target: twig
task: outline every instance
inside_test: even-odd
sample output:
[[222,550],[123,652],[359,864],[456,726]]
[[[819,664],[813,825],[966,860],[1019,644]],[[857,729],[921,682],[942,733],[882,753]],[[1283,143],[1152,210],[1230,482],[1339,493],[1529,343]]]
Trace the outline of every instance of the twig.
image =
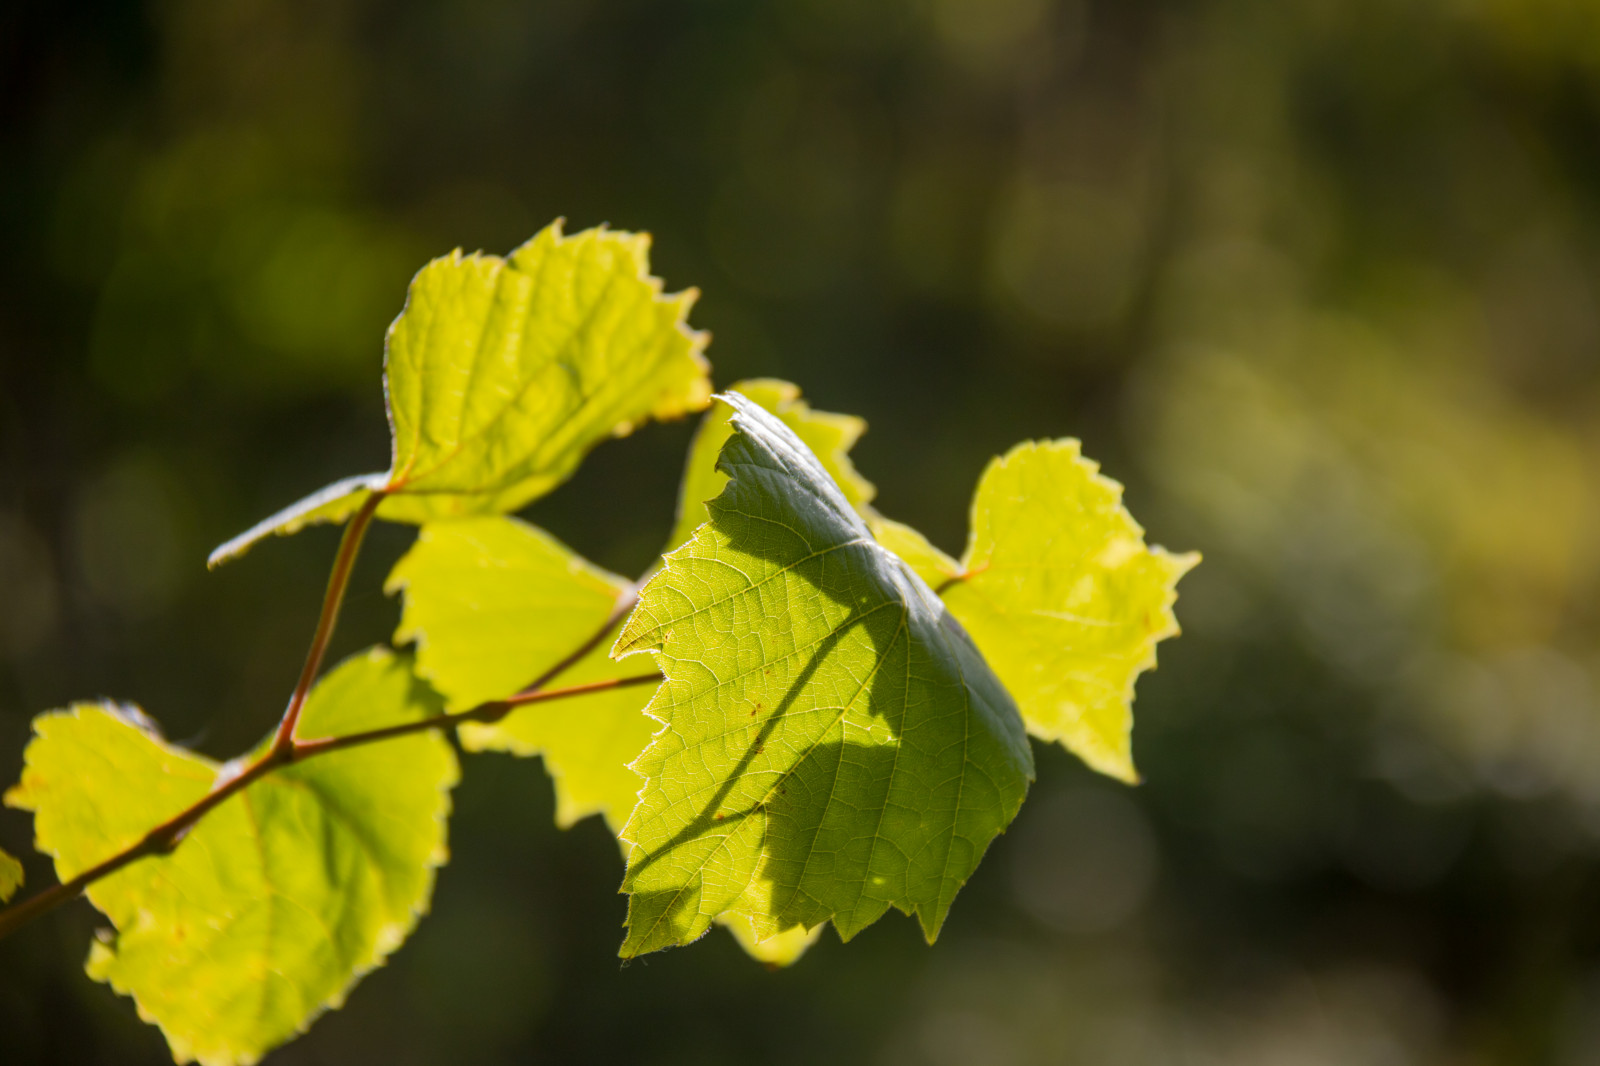
[[465,722],[492,722],[500,720],[511,710],[521,706],[662,681],[661,673],[647,674],[585,683],[558,689],[523,692],[503,700],[490,701],[465,711],[450,713],[349,735],[300,741],[296,741],[294,747],[294,762],[330,752],[435,729],[447,729]]
[[237,776],[215,788],[199,801],[147,833],[138,842],[67,881],[40,892],[26,900],[0,912],[0,940],[34,919],[75,898],[91,884],[143,858],[173,852],[187,832],[200,818],[230,797],[285,763],[284,753],[273,749]]
[[536,692],[577,663],[598,646],[628,614],[638,602],[641,584],[635,582],[621,592],[612,611],[593,635],[525,687],[520,694]]
[[80,895],[88,886],[148,856],[170,854],[205,814],[280,767],[325,754],[421,732],[448,729],[467,721],[496,722],[520,706],[662,681],[662,675],[655,673],[586,683],[559,689],[543,688],[597,647],[637,603],[639,590],[637,583],[624,591],[599,630],[514,696],[484,703],[470,709],[344,736],[296,740],[293,734],[329,644],[362,540],[383,495],[371,494],[344,530],[326,590],[319,619],[302,672],[271,744],[262,757],[235,776],[221,782],[197,802],[146,833],[139,841],[65,882],[39,892],[24,901],[0,911],[0,941],[28,923]]
[[659,672],[581,684],[563,688],[524,692],[503,700],[490,701],[465,711],[435,716],[355,734],[300,741],[292,739],[290,748],[273,747],[241,773],[221,783],[200,800],[147,833],[138,842],[66,882],[40,892],[26,900],[0,912],[0,940],[36,918],[79,896],[89,885],[141,859],[173,852],[196,823],[220,804],[281,767],[338,751],[432,730],[446,730],[466,721],[495,721],[516,707],[662,681]]
[[367,498],[345,528],[327,585],[317,626],[301,673],[279,725],[272,746],[273,752],[287,752],[292,745],[294,732],[306,700],[318,674],[334,630],[357,555],[366,531],[383,497],[383,493],[373,492]]

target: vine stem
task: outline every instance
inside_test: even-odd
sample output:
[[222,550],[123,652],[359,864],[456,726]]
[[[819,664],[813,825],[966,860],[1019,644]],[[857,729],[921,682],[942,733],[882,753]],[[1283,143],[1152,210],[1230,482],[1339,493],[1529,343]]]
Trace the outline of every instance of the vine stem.
[[372,492],[345,527],[329,578],[315,631],[300,675],[275,735],[271,751],[276,753],[289,751],[293,744],[293,735],[309,693],[320,671],[321,665],[335,628],[356,559],[366,532],[384,496],[382,492]]
[[294,762],[331,752],[436,729],[448,729],[466,722],[497,722],[513,709],[527,705],[646,684],[660,683],[663,679],[660,672],[585,683],[556,689],[525,691],[507,699],[487,702],[465,711],[444,714],[354,734],[294,742]]
[[172,853],[192,828],[211,810],[279,768],[325,754],[433,730],[446,730],[467,721],[496,722],[517,707],[650,683],[660,683],[662,674],[653,673],[550,689],[528,690],[503,700],[490,701],[465,711],[440,715],[354,734],[308,740],[291,740],[288,748],[270,747],[261,758],[236,775],[221,782],[203,798],[146,833],[138,842],[61,884],[42,891],[0,913],[0,940],[34,919],[77,897],[90,885],[143,858]]
[[0,940],[79,895],[92,884],[144,858],[172,853],[204,815],[279,768],[321,755],[433,730],[446,730],[467,721],[498,722],[517,707],[662,681],[658,672],[551,689],[544,687],[598,646],[638,601],[638,585],[626,588],[609,616],[595,633],[520,692],[505,699],[489,701],[469,709],[343,736],[297,740],[293,734],[326,652],[362,540],[382,497],[374,492],[346,526],[330,576],[318,622],[302,673],[271,744],[261,757],[234,776],[219,781],[204,797],[151,830],[130,846],[73,877],[0,912]]

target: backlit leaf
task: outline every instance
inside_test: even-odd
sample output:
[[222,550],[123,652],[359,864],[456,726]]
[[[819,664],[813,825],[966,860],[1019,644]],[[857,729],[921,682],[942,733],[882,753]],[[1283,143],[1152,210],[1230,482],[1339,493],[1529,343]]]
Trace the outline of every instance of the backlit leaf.
[[[807,445],[853,507],[862,508],[875,496],[875,487],[858,473],[847,454],[866,429],[865,421],[856,416],[813,410],[802,398],[798,385],[775,379],[751,379],[734,384],[729,391],[738,392],[778,417]],[[716,404],[705,415],[692,441],[680,492],[678,520],[668,546],[679,547],[707,517],[706,502],[719,495],[728,479],[717,467],[717,457],[732,432],[729,422],[732,409]]]
[[335,482],[277,512],[215,549],[208,559],[208,567],[215,567],[243,554],[258,541],[270,535],[290,535],[310,525],[343,522],[358,510],[371,492],[382,489],[388,476],[380,473],[348,477]]
[[726,911],[717,917],[717,924],[724,926],[747,953],[771,969],[777,969],[793,964],[820,938],[825,926],[820,924],[808,930],[804,925],[797,925],[759,940],[755,923],[749,915],[735,911]]
[[[875,495],[875,487],[857,472],[848,454],[867,427],[864,420],[856,416],[813,410],[802,398],[798,385],[777,379],[750,379],[733,384],[729,391],[738,392],[778,417],[808,446],[852,505],[863,510]],[[720,494],[728,479],[717,467],[718,455],[732,433],[730,408],[717,403],[703,417],[690,448],[680,492],[678,521],[669,540],[669,549],[683,544],[708,517],[706,502]],[[759,941],[750,917],[730,911],[717,918],[749,954],[772,968],[793,964],[820,937],[821,925],[808,930],[800,925]]]
[[877,542],[828,472],[784,423],[741,395],[728,395],[734,432],[719,462],[731,479],[704,524],[649,582],[613,653],[652,652],[667,678],[647,708],[665,726],[634,766],[648,779],[622,836],[630,854],[624,888],[630,895],[625,957],[689,941],[726,913],[748,921],[755,940],[831,920],[846,940],[893,906],[917,916],[928,939],[934,939],[956,894],[991,841],[1014,817],[1032,777],[1032,758],[1017,708],[923,580]]
[[960,563],[945,556],[909,527],[881,520],[874,524],[879,540],[906,559],[936,589],[1015,698],[1031,735],[1063,744],[1097,770],[1126,781],[1137,781],[1130,743],[1135,677],[1155,664],[1156,643],[1179,632],[1173,610],[1176,583],[1200,558],[1194,553],[1175,555],[1145,545],[1143,530],[1122,504],[1122,486],[1098,473],[1098,465],[1082,457],[1077,440],[1024,443],[989,464],[974,495],[968,547]]
[[868,523],[879,543],[900,557],[932,588],[939,590],[962,573],[961,564],[935,547],[918,531],[911,527],[876,514],[868,515]]
[[[458,710],[514,694],[561,661],[598,631],[633,591],[629,581],[593,566],[541,530],[515,519],[499,516],[424,525],[414,546],[392,571],[387,589],[405,591],[397,642],[416,641],[418,671]],[[650,691],[636,686],[517,708],[499,723],[465,723],[459,730],[463,746],[473,751],[492,750],[543,756],[556,787],[558,824],[566,826],[596,811],[603,813],[614,833],[625,822],[643,782],[627,765],[645,748],[656,725],[642,713]],[[563,686],[645,673],[640,664],[621,665],[608,658],[610,639],[603,640],[550,683]]]
[[[452,709],[464,709],[514,693],[555,665],[593,633],[633,591],[627,580],[595,567],[539,529],[513,518],[494,517],[424,525],[414,546],[390,573],[388,591],[404,591],[404,604],[396,641],[417,643],[417,672],[445,694]],[[650,689],[626,688],[521,708],[497,723],[464,723],[458,730],[465,749],[542,756],[555,786],[557,822],[562,828],[599,811],[616,834],[632,810],[644,780],[628,766],[644,750],[658,724],[644,713]],[[798,927],[758,942],[748,920],[729,914],[722,921],[752,957],[777,967],[794,962],[821,932]],[[639,673],[643,666],[614,662],[607,654],[612,641],[606,638],[550,683],[570,685]]]
[[[447,741],[430,732],[333,753],[278,770],[214,809],[170,856],[142,860],[92,885],[86,892],[116,930],[93,946],[87,966],[90,975],[135,998],[141,1017],[162,1027],[177,1062],[197,1060],[210,1066],[252,1062],[305,1028],[324,1009],[341,1005],[354,982],[399,947],[429,903],[435,867],[445,860],[445,821],[458,768]],[[21,781],[6,797],[9,805],[34,811],[37,847],[52,856],[62,881],[136,841],[152,828],[197,801],[238,766],[222,765],[165,742],[136,707],[85,703],[37,717]],[[298,730],[305,737],[345,734],[438,713],[438,698],[413,678],[406,659],[376,649],[346,661],[315,687]]]
[[4,850],[0,850],[0,903],[6,903],[24,883],[24,868],[19,861]]
[[220,547],[210,557],[213,566],[239,555],[267,534],[291,532],[309,523],[344,519],[374,490],[387,492],[378,517],[404,522],[514,511],[561,484],[595,445],[646,420],[671,418],[705,407],[709,392],[703,336],[684,324],[695,292],[663,296],[660,281],[648,274],[648,236],[597,228],[565,238],[556,222],[506,258],[456,252],[425,265],[411,283],[405,307],[388,332],[384,370],[393,455],[389,472],[344,479],[287,508]]

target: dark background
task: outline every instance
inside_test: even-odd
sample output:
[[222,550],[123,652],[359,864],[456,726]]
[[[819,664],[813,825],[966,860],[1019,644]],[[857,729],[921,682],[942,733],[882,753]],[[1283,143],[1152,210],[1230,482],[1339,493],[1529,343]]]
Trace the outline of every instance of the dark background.
[[[792,971],[766,974],[718,930],[701,943],[620,968],[620,862],[598,819],[559,834],[537,762],[471,757],[432,914],[394,961],[271,1062],[1081,1064],[1277,1066],[1600,1063],[1600,617],[1595,606],[1600,476],[1600,6],[1589,0],[851,0],[382,3],[355,0],[15,1],[0,11],[0,780],[15,779],[32,714],[79,697],[137,700],[175,737],[219,758],[243,751],[277,719],[302,657],[337,534],[315,529],[208,575],[207,549],[307,490],[386,463],[380,341],[412,270],[456,245],[504,253],[554,217],[653,232],[655,268],[672,288],[698,285],[719,385],[756,373],[794,378],[820,407],[863,414],[873,427],[855,453],[884,510],[959,551],[970,489],[987,458],[1020,438],[1072,435],[1120,481],[1155,542],[1206,553],[1177,606],[1186,631],[1138,686],[1137,790],[1094,777],[1059,749],[1042,750],[1036,792],[964,891],[936,948],[894,914],[844,946],[831,933]],[[0,945],[0,1058],[7,1064],[164,1062],[162,1037],[80,969],[97,915],[79,902]],[[604,565],[637,574],[667,536],[687,423],[607,444],[531,517]],[[361,564],[338,652],[386,638],[397,612],[378,586],[410,532],[385,526]],[[2,811],[0,847],[31,856],[27,816]],[[50,884],[47,863],[28,858],[30,884]]]

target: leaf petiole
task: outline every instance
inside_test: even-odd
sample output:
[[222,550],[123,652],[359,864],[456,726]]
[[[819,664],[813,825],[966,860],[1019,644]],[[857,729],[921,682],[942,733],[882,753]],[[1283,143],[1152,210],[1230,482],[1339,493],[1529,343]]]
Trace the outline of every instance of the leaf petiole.
[[344,530],[325,593],[317,626],[300,675],[275,735],[272,747],[274,753],[289,752],[293,745],[293,734],[306,700],[315,681],[335,628],[344,597],[364,535],[385,495],[380,492],[372,492],[351,519]]
[[448,729],[465,722],[495,722],[520,706],[663,681],[661,673],[654,673],[590,682],[557,689],[531,689],[502,700],[490,701],[464,711],[445,714],[355,734],[294,742],[292,761],[299,761],[326,753],[435,729]]

